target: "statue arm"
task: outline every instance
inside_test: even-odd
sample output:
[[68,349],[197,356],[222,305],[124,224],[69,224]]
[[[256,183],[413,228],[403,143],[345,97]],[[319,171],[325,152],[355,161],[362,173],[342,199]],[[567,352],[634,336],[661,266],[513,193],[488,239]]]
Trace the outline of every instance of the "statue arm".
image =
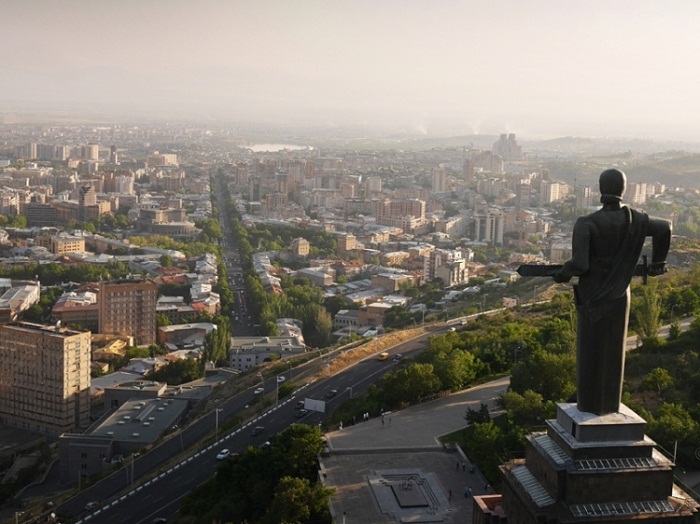
[[589,259],[590,231],[584,216],[575,223],[572,239],[572,258],[564,263],[562,267],[554,276],[555,282],[567,282],[574,276],[578,276],[586,273],[589,269]]
[[670,243],[672,231],[672,225],[668,220],[651,218],[649,220],[649,230],[648,235],[652,237],[652,258],[650,270],[650,275],[659,275],[665,273],[666,258],[670,248]]

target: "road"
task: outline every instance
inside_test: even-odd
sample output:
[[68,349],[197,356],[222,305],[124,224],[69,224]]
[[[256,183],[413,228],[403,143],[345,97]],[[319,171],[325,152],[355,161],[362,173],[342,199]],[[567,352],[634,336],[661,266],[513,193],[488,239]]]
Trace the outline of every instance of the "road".
[[[77,496],[55,509],[60,516],[71,516],[79,522],[119,523],[128,522],[135,524],[147,523],[158,517],[171,519],[175,516],[184,497],[195,487],[205,482],[215,473],[217,464],[216,455],[224,447],[233,452],[241,452],[249,445],[260,445],[293,423],[320,425],[323,421],[326,413],[310,412],[300,420],[294,407],[298,400],[309,398],[324,401],[328,411],[351,396],[363,394],[382,374],[395,369],[397,361],[392,358],[397,353],[408,356],[424,349],[427,337],[450,330],[450,325],[432,326],[429,332],[385,350],[391,354],[387,361],[378,361],[375,356],[368,357],[333,375],[302,386],[293,395],[261,415],[226,433],[220,431],[218,440],[199,450],[199,446],[215,431],[217,412],[212,411],[182,430],[153,450],[126,463],[117,473],[88,488]],[[218,406],[218,418],[219,426],[245,408],[254,396],[252,388]],[[329,357],[325,355],[294,370],[295,381],[312,374],[317,376]],[[259,436],[251,436],[254,426],[263,426],[266,430]],[[84,510],[87,502],[98,501],[98,507],[89,512]],[[273,376],[265,385],[266,391],[273,391],[276,383]],[[176,464],[170,461],[179,455],[183,457]],[[181,454],[191,448],[193,452]],[[338,392],[331,396],[332,389]]]

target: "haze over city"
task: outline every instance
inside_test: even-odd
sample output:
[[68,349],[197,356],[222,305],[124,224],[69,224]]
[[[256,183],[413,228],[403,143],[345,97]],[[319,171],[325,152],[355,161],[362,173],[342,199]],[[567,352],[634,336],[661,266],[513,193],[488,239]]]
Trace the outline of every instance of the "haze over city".
[[430,135],[513,132],[538,139],[566,136],[626,137],[695,140],[700,119],[695,90],[700,81],[700,72],[690,61],[700,53],[700,41],[690,29],[700,17],[700,4],[691,0],[667,3],[615,0],[603,3],[504,0],[488,1],[305,1],[125,0],[120,2],[9,0],[3,2],[3,30],[0,34],[0,115],[7,123],[26,113],[94,117],[265,123],[278,125],[367,126]]

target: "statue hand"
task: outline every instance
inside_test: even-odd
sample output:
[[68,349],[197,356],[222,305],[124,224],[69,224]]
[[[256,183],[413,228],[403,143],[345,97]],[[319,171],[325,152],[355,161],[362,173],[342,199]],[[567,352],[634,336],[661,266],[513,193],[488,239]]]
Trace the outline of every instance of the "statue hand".
[[654,262],[649,265],[648,274],[650,276],[658,276],[666,273],[666,262]]
[[569,282],[569,281],[571,277],[564,275],[561,270],[558,270],[553,276],[554,281],[558,283],[562,283]]

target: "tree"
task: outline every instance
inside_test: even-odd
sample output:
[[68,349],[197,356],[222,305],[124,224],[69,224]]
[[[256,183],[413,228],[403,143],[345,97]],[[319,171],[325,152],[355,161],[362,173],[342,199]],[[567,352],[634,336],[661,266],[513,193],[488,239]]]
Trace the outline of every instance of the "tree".
[[162,368],[152,372],[149,376],[153,381],[164,382],[171,385],[177,385],[193,381],[203,376],[203,372],[200,367],[198,361],[194,359],[182,359],[171,362]]
[[349,300],[341,295],[332,295],[334,296],[327,297],[323,299],[323,305],[326,310],[334,317],[340,310],[347,309],[359,309],[359,304]]
[[319,347],[326,347],[330,342],[332,330],[332,319],[326,308],[320,307],[316,314],[316,328],[320,342]]
[[669,331],[668,340],[671,341],[677,340],[681,336],[682,332],[680,323],[678,319],[674,318],[669,327]]
[[511,378],[511,387],[512,391],[523,394],[529,389],[541,395],[544,400],[560,401],[567,400],[575,390],[574,384],[576,367],[575,358],[573,354],[555,354],[546,352],[542,350],[537,350],[532,352],[524,359],[513,366]]
[[487,405],[481,402],[479,410],[475,410],[468,408],[466,413],[465,418],[469,424],[485,423],[490,422],[491,418]]
[[280,434],[270,438],[270,446],[250,447],[236,459],[222,462],[217,469],[217,474],[204,484],[194,489],[184,500],[181,509],[182,514],[193,518],[194,522],[276,523],[317,522],[329,522],[328,508],[331,491],[324,488],[318,481],[318,455],[324,447],[318,428],[302,424],[294,424]]
[[531,390],[527,390],[522,395],[513,391],[509,391],[503,394],[498,400],[499,405],[506,410],[508,418],[517,426],[529,427],[543,424],[543,421],[554,416],[555,404],[552,402],[545,402],[541,395]]
[[160,263],[162,267],[173,267],[175,264],[173,259],[170,255],[166,254],[163,254],[159,259]]
[[657,398],[661,399],[663,391],[673,386],[674,380],[666,369],[658,367],[652,370],[651,372],[646,375],[642,382],[642,387],[646,389],[655,391],[657,394]]
[[658,442],[668,450],[672,449],[676,443],[691,442],[695,448],[697,439],[698,425],[687,410],[678,404],[665,403],[658,409],[653,418],[647,425],[649,436],[653,439]]
[[644,286],[641,299],[637,304],[634,311],[634,316],[636,323],[636,329],[642,338],[651,338],[659,335],[659,322],[661,311],[660,306],[661,302],[654,286]]
[[330,515],[328,507],[328,503],[333,490],[324,487],[320,484],[312,485],[308,479],[287,476],[282,478],[275,488],[275,492],[264,516],[259,520],[259,524],[272,524],[287,523],[292,524],[310,522],[330,521]]
[[465,351],[455,350],[447,353],[440,353],[433,363],[435,372],[444,387],[453,391],[458,390],[471,383],[476,377],[480,366],[477,365],[476,360],[473,354]]
[[435,375],[433,365],[429,364],[413,364],[405,368],[385,375],[384,380],[383,394],[388,405],[392,407],[397,407],[404,402],[415,403],[440,391],[442,385],[439,378]]

